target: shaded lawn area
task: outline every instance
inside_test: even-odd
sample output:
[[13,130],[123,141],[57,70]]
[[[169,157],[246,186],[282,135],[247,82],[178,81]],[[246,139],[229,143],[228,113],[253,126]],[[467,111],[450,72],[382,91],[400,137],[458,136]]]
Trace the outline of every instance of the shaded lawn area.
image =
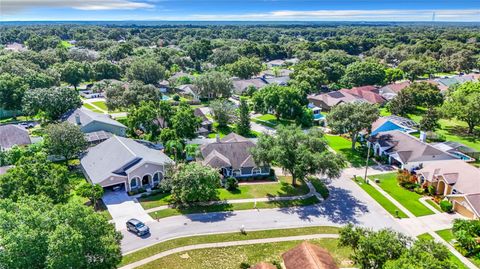
[[[309,192],[308,186],[303,182],[299,180],[297,182],[297,186],[292,186],[291,183],[292,178],[289,176],[278,176],[279,180],[277,183],[261,184],[252,184],[240,185],[236,191],[229,191],[223,188],[219,188],[219,198],[222,200],[257,198],[281,196],[296,196],[306,194]],[[165,205],[172,203],[170,193],[160,193],[151,196],[140,198],[138,199],[144,209],[149,209]]]
[[122,262],[119,265],[119,267],[141,260],[167,250],[180,247],[197,244],[224,242],[257,239],[304,235],[315,234],[337,234],[340,228],[328,226],[317,226],[315,227],[292,228],[288,229],[277,229],[258,231],[251,231],[244,234],[238,232],[207,235],[193,236],[168,240],[128,254],[123,256]]
[[201,213],[222,212],[226,212],[242,210],[257,209],[279,208],[311,205],[319,202],[315,195],[308,198],[299,200],[281,201],[258,202],[255,204],[254,202],[244,203],[235,203],[231,204],[227,203],[204,206],[194,205],[194,206],[178,208],[170,208],[157,211],[148,214],[153,218],[158,219],[164,218],[172,216],[190,214]]
[[398,212],[398,217],[401,218],[408,218],[408,216],[402,211],[397,207],[389,200],[379,192],[372,186],[363,182],[363,178],[362,180],[356,181],[355,182],[366,192],[376,201],[388,212],[392,215],[392,216],[397,217],[397,213],[395,212]]
[[[273,263],[281,263],[282,259],[281,255],[290,249],[295,247],[301,243],[301,241],[290,241],[283,242],[238,246],[209,249],[203,249],[195,250],[173,254],[154,261],[138,268],[145,269],[161,268],[178,269],[182,268],[197,269],[215,269],[219,268],[226,269],[236,269],[241,268],[242,263],[252,266],[262,261]],[[347,263],[352,252],[349,248],[338,247],[338,239],[318,239],[308,241],[328,250],[335,260],[338,265]],[[181,257],[188,254],[188,258]]]
[[[462,261],[455,256],[456,255],[450,254],[450,261],[451,261],[458,266],[458,269],[467,269],[469,268],[465,266]],[[419,239],[429,239],[434,240],[433,236],[427,233],[425,233],[418,236],[416,237]]]
[[263,125],[273,128],[274,128],[280,124],[284,125],[288,125],[294,123],[294,122],[290,120],[280,119],[277,120],[276,116],[271,114],[265,114],[255,118],[252,118],[252,121],[256,122]]
[[[461,253],[463,253],[463,252],[460,246],[454,246],[456,245],[452,244],[452,240],[456,239],[451,229],[447,229],[443,230],[436,231],[436,232],[439,236],[453,246]],[[480,267],[480,259],[476,257],[467,257],[469,260],[477,266]]]
[[403,188],[398,184],[397,179],[397,173],[387,173],[389,174],[384,174],[372,176],[368,177],[372,180],[378,179],[381,181],[376,185],[379,185],[383,190],[389,194],[396,200],[400,203],[413,214],[418,217],[427,215],[434,214],[431,210],[422,204],[419,200],[423,196],[416,193]]
[[[352,151],[351,146],[351,141],[341,136],[331,135],[326,135],[324,136],[329,146],[336,152],[344,155],[348,162],[350,162],[353,167],[361,167],[366,165],[366,158],[362,157],[360,153],[356,151]],[[369,165],[374,165],[375,163],[371,160],[369,160]]]
[[323,199],[327,199],[329,196],[329,191],[325,183],[321,180],[320,179],[311,177],[309,180],[311,182],[315,189],[317,193],[319,193],[322,197]]

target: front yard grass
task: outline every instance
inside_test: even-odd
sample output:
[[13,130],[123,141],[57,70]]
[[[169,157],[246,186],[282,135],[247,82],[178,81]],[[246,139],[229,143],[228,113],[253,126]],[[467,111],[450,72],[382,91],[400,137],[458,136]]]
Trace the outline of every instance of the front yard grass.
[[372,176],[368,177],[372,180],[378,179],[381,181],[377,184],[386,192],[413,214],[418,217],[433,214],[435,214],[418,200],[423,196],[416,193],[403,188],[398,184],[397,179],[397,173],[387,173],[389,174],[384,174]]
[[[245,184],[239,185],[238,189],[234,191],[229,191],[223,188],[218,188],[220,200],[228,200],[241,199],[286,196],[295,196],[307,194],[309,190],[307,185],[299,180],[297,182],[297,186],[292,186],[291,183],[292,178],[288,176],[278,176],[279,181],[275,183],[257,184]],[[170,193],[161,193],[141,198],[138,199],[144,209],[149,209],[165,205],[172,203]]]
[[[446,229],[444,230],[435,231],[439,236],[453,246],[461,253],[462,253],[461,249],[453,244],[452,245],[452,240],[456,239],[451,229]],[[468,259],[478,267],[480,267],[480,259],[476,257],[467,257]]]
[[119,267],[147,258],[161,252],[171,249],[190,245],[210,243],[236,241],[269,238],[292,236],[315,234],[337,234],[340,228],[327,226],[317,226],[315,227],[292,228],[288,229],[278,229],[255,231],[250,231],[245,234],[238,232],[207,235],[192,236],[168,240],[128,254],[123,256],[122,262],[120,263]]
[[357,181],[355,180],[356,183],[375,200],[388,212],[392,215],[392,216],[397,217],[397,211],[398,213],[398,217],[401,218],[408,218],[408,216],[383,195],[379,192],[372,186],[366,183],[361,179],[361,180]]
[[95,101],[97,102],[92,102],[93,105],[96,106],[101,109],[105,111],[108,111],[108,109],[104,101]]
[[[456,255],[450,254],[450,260],[459,267],[457,268],[460,269],[467,269],[469,268],[465,266],[462,261],[455,256]],[[418,236],[416,237],[419,239],[429,239],[434,240],[433,236],[427,233],[425,233]]]
[[155,219],[159,219],[178,215],[193,214],[200,213],[223,212],[227,212],[243,210],[257,209],[280,208],[311,205],[319,202],[315,195],[305,199],[296,200],[280,201],[257,202],[257,203],[252,202],[244,203],[229,203],[217,204],[205,206],[196,205],[188,207],[178,208],[169,208],[149,213],[150,216]]
[[436,209],[441,212],[443,212],[439,205],[431,199],[426,199],[426,202],[430,205]]
[[[359,152],[351,150],[351,141],[341,136],[333,135],[324,135],[325,138],[329,146],[336,152],[340,154],[344,155],[348,162],[354,167],[361,167],[366,165],[366,160]],[[374,165],[375,163],[371,160],[369,160],[369,165]]]
[[[258,244],[208,249],[201,249],[173,254],[139,267],[137,268],[145,269],[162,268],[181,269],[179,268],[200,269],[215,269],[219,268],[226,269],[233,269],[244,268],[240,265],[245,264],[252,266],[260,262],[264,261],[272,263],[281,263],[282,259],[281,255],[285,252],[299,245],[302,241],[290,241],[284,242]],[[332,255],[338,265],[347,264],[350,260],[349,258],[352,252],[350,248],[338,247],[338,239],[317,239],[308,241],[328,250]],[[188,254],[188,258],[184,257]]]
[[90,104],[88,103],[84,103],[83,106],[84,107],[94,112],[99,113],[103,113],[103,111],[99,110]]

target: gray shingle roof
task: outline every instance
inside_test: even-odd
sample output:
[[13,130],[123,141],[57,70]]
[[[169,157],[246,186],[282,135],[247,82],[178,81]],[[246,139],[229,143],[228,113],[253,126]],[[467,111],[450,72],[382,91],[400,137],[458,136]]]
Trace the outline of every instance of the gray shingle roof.
[[89,110],[85,108],[82,107],[77,109],[68,112],[62,116],[62,119],[74,124],[77,124],[76,117],[77,114],[80,118],[80,124],[81,126],[85,126],[91,123],[92,122],[99,122],[124,128],[126,128],[126,126],[125,126],[119,122],[110,118],[109,115],[97,113]]
[[249,150],[256,145],[249,140],[241,136],[234,133],[231,133],[219,141],[210,144],[202,145],[200,149],[202,155],[204,159],[203,162],[204,165],[209,165],[215,168],[230,166],[234,169],[239,169],[243,167],[256,167]]
[[170,158],[161,151],[150,148],[131,139],[117,136],[113,136],[107,140],[89,149],[87,153],[81,160],[81,164],[83,168],[88,175],[92,183],[98,183],[113,175],[125,175],[136,167],[136,165],[145,161],[148,162],[162,164],[174,163]]
[[24,145],[31,144],[31,142],[28,131],[24,128],[17,125],[9,124],[7,125],[1,125],[0,128],[0,148],[5,149],[9,149],[15,145]]

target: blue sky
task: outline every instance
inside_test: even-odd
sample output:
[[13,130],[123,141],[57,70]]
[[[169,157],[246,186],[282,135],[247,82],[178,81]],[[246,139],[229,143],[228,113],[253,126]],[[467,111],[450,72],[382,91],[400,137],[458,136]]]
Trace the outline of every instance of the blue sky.
[[20,20],[24,21],[33,20],[171,20],[233,20],[246,21],[250,20],[271,21],[281,21],[285,20],[294,21],[431,21],[435,11],[437,21],[475,21],[480,22],[480,0],[412,0],[408,1],[398,0],[268,0],[0,0],[0,16],[2,21]]

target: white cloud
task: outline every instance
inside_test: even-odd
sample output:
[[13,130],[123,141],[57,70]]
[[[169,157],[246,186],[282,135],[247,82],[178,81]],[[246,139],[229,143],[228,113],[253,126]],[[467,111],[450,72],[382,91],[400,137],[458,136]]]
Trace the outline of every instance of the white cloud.
[[434,13],[436,21],[480,21],[480,10],[466,9],[468,10],[435,10],[430,10],[325,10],[303,11],[280,10],[263,13],[229,14],[196,14],[188,17],[194,20],[275,20],[322,21],[431,21]]
[[125,0],[0,0],[0,12],[7,14],[14,14],[24,10],[39,8],[70,8],[82,10],[124,10],[144,8],[152,8],[156,6],[148,3]]

